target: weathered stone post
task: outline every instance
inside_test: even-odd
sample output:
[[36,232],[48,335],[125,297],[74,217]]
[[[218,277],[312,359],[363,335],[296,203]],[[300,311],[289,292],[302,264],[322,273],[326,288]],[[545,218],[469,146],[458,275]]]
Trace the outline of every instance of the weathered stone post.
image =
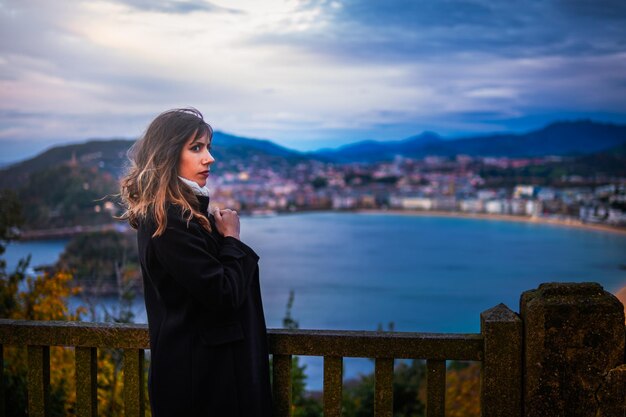
[[484,338],[484,357],[482,362],[481,383],[481,403],[482,417],[522,417],[522,322],[516,313],[512,311],[504,304],[500,304],[481,313],[481,332]]
[[[623,306],[617,298],[595,283],[549,283],[540,285],[538,289],[522,293],[519,311],[524,324],[524,408],[526,417],[563,417],[624,415],[624,396],[616,395],[597,395],[616,391],[619,383],[623,383],[622,373],[617,369],[625,362],[625,331]],[[608,413],[602,410],[621,410],[621,414]]]
[[598,391],[597,396],[599,403],[599,412],[597,417],[602,417],[617,416],[622,417],[626,416],[626,364],[609,371],[602,385]]

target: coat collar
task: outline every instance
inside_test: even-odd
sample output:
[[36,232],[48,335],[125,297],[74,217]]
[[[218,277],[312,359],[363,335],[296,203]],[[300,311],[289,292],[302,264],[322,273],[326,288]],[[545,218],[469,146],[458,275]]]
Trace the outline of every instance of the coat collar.
[[180,176],[177,177],[185,184],[190,187],[197,196],[204,196],[209,197],[209,190],[207,186],[201,187],[195,182]]

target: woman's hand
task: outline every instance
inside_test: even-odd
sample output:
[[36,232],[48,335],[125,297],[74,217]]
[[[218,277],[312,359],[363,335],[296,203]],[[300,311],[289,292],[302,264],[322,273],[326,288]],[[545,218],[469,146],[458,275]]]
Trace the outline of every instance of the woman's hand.
[[231,236],[239,240],[240,238],[240,224],[239,217],[236,211],[229,209],[215,209],[213,212],[218,232],[225,237],[227,236]]

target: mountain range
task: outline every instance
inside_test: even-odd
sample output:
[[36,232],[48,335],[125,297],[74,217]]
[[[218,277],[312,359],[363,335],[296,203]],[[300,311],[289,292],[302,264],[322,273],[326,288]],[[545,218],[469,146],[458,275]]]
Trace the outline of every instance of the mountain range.
[[414,158],[422,158],[427,155],[446,156],[453,156],[461,154],[473,156],[512,157],[567,156],[577,156],[604,151],[626,143],[626,126],[584,120],[567,122],[556,122],[541,129],[521,134],[502,133],[452,139],[445,139],[432,132],[426,132],[403,140],[386,142],[370,141],[363,141],[343,146],[337,149],[324,149],[312,154],[322,156],[336,162],[373,162],[392,158],[397,155]]
[[[613,151],[619,154],[626,143],[626,126],[585,120],[552,123],[541,129],[521,134],[502,133],[451,139],[446,139],[433,132],[426,132],[399,141],[362,141],[331,149],[323,149],[312,152],[299,152],[276,144],[271,141],[241,137],[215,131],[213,142],[214,155],[219,164],[234,168],[254,165],[263,166],[274,166],[278,164],[292,164],[309,160],[338,163],[371,162],[390,160],[397,156],[412,158],[421,158],[428,155],[447,156],[459,155],[504,157],[581,156]],[[135,141],[126,139],[108,139],[54,147],[32,158],[19,162],[0,170],[0,188],[17,186],[28,178],[29,173],[71,161],[83,167],[94,168],[118,176],[127,163],[127,151]]]

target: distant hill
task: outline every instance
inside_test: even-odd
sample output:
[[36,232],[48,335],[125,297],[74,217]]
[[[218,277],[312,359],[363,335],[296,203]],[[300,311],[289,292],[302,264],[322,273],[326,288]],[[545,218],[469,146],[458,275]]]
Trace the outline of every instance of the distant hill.
[[29,177],[17,191],[25,220],[23,230],[69,227],[79,225],[87,226],[98,225],[111,222],[111,214],[102,208],[106,201],[115,201],[114,195],[120,190],[117,179],[109,173],[104,173],[93,167],[60,165],[35,171]]
[[[541,129],[523,134],[495,134],[447,140],[432,132],[427,132],[398,141],[383,142],[371,140],[345,145],[336,149],[324,149],[314,152],[303,153],[280,146],[268,140],[246,138],[215,131],[213,142],[217,169],[244,170],[251,167],[282,167],[303,161],[316,160],[340,163],[361,162],[375,162],[393,159],[397,155],[413,158],[421,158],[428,155],[451,156],[455,155],[525,157],[553,155],[564,156],[581,156],[595,154],[611,149],[619,154],[622,145],[626,144],[626,126],[584,120],[553,123]],[[100,172],[108,173],[116,177],[120,175],[127,163],[126,153],[134,141],[126,139],[94,140],[83,143],[54,147],[30,159],[0,169],[0,188],[17,188],[25,184],[30,174],[40,170],[71,164],[84,168],[96,168]],[[619,163],[607,156],[589,156],[598,160],[605,158],[609,164]]]
[[588,121],[575,121],[573,122],[561,122],[551,124],[542,129],[519,135],[496,135],[458,140],[454,141],[454,150],[459,153],[464,153],[472,155],[513,156],[521,157],[554,155],[571,156],[595,153],[615,147],[626,142],[626,126]]
[[234,157],[243,158],[261,154],[267,156],[274,156],[299,159],[305,158],[300,152],[283,147],[272,142],[270,140],[246,138],[232,135],[221,132],[215,132],[213,140],[214,149],[216,153],[216,158],[219,156],[231,158]]
[[572,169],[576,170],[578,175],[591,175],[595,174],[600,175],[618,176],[623,178],[626,177],[626,142],[613,148],[601,152],[583,156],[577,158],[574,164],[572,164]]
[[482,167],[479,173],[486,181],[485,187],[510,187],[522,183],[540,185],[561,186],[572,186],[566,179],[568,177],[577,176],[585,179],[586,183],[578,182],[579,185],[589,185],[611,181],[616,178],[626,178],[626,142],[615,147],[596,153],[574,157],[568,157],[561,161],[554,161],[539,165],[530,165],[518,168]]
[[[59,146],[49,149],[34,157],[0,169],[0,188],[16,188],[24,185],[32,173],[62,165],[74,165],[84,168],[96,168],[101,172],[109,173],[116,177],[120,175],[128,164],[127,157],[127,152],[135,141],[127,139],[112,139],[108,140],[92,140],[82,143]],[[310,158],[298,152],[282,147],[268,140],[251,139],[231,135],[220,132],[215,132],[213,140],[214,149],[213,154],[219,164],[241,166],[247,164],[294,163]]]
[[583,155],[600,152],[626,143],[626,126],[582,120],[577,121],[553,123],[541,129],[523,134],[494,134],[446,140],[433,133],[428,132],[400,141],[381,142],[367,141],[346,145],[336,149],[325,149],[313,154],[338,162],[371,162],[391,159],[396,155],[415,158],[420,158],[428,155],[451,156],[462,154],[477,156],[531,157],[552,155],[569,156]]
[[443,140],[440,136],[435,133],[429,132],[424,133],[398,141],[383,142],[371,140],[363,141],[351,144],[345,145],[337,149],[323,149],[309,154],[315,157],[321,157],[336,162],[374,162],[384,160],[391,160],[397,155],[409,157],[415,157],[424,156],[419,153],[426,147],[439,145]]
[[89,169],[95,167],[115,175],[122,170],[128,148],[132,145],[133,141],[124,139],[112,139],[110,140],[95,140],[83,143],[58,146],[47,150],[36,156],[27,160],[11,165],[0,170],[0,188],[15,188],[24,184],[28,179],[31,173],[59,166],[64,164],[69,165],[74,160],[75,164]]

